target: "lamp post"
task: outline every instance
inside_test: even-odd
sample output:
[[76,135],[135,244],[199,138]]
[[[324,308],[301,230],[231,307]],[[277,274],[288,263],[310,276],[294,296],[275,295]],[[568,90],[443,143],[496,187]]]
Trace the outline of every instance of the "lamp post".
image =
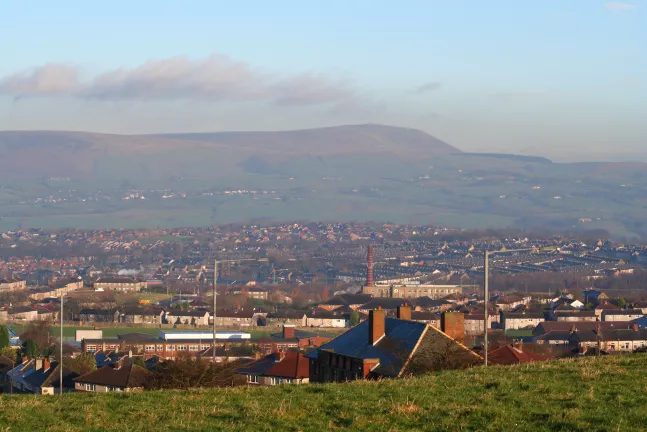
[[64,310],[64,295],[65,294],[61,293],[61,297],[60,324],[60,351],[59,374],[59,390],[61,397],[63,394],[63,332]]
[[553,251],[560,250],[555,246],[547,246],[545,247],[538,247],[515,249],[503,249],[496,251],[490,251],[486,250],[484,253],[484,366],[488,366],[488,339],[489,317],[489,313],[488,309],[489,303],[489,260],[490,256],[500,253],[519,252],[536,252]]
[[215,365],[216,359],[216,342],[217,332],[216,328],[217,306],[217,288],[218,266],[219,263],[232,262],[252,261],[263,262],[267,262],[270,260],[267,258],[260,258],[256,259],[252,258],[241,258],[243,259],[220,260],[214,260],[214,272],[213,295],[213,321],[212,330],[213,334],[212,351],[212,361]]

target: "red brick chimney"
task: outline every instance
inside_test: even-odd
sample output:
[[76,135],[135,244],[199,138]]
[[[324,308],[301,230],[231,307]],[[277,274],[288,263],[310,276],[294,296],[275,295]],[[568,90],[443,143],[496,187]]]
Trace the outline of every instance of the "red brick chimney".
[[366,286],[374,286],[373,273],[373,248],[370,244],[367,248],[367,273]]
[[50,368],[50,362],[48,358],[44,358],[43,361],[43,370],[46,371]]
[[441,327],[442,331],[450,337],[458,341],[462,342],[464,339],[464,314],[461,312],[444,312],[441,317]]
[[406,320],[410,321],[411,319],[411,315],[412,313],[411,308],[407,303],[402,304],[404,305],[398,306],[397,311],[397,318],[402,320]]
[[295,339],[296,335],[295,326],[291,324],[284,324],[283,327],[283,338],[286,339]]
[[637,332],[638,330],[639,332],[639,325],[634,323],[632,326],[632,329]]
[[368,330],[368,344],[373,345],[385,335],[385,312],[381,307],[376,310],[369,311]]

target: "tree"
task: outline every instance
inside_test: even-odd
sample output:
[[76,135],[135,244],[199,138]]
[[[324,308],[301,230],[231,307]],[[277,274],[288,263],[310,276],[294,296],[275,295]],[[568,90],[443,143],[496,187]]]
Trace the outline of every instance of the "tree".
[[0,356],[3,356],[15,361],[17,360],[17,351],[10,347],[10,346],[6,346],[8,347],[0,348]]
[[132,363],[133,364],[142,368],[147,369],[146,363],[145,362],[143,358],[139,356],[135,357],[134,356]]
[[219,387],[230,387],[236,384],[236,380],[242,377],[235,374],[237,366],[235,363],[214,364],[207,360],[199,358],[183,357],[179,357],[174,360],[161,363],[154,372],[153,378],[147,386],[151,389],[181,389]]
[[53,334],[50,327],[49,323],[45,321],[33,321],[27,328],[20,336],[20,339],[24,341],[31,340],[35,341],[38,347],[42,347],[43,349],[50,346],[50,335]]
[[350,314],[350,325],[351,327],[357,325],[359,322],[360,316],[358,312],[356,311],[352,311]]
[[74,358],[74,362],[73,369],[81,375],[84,375],[94,371],[97,369],[96,365],[96,361],[92,353],[86,352],[88,353],[83,353]]
[[617,306],[621,308],[625,308],[627,304],[626,300],[622,297],[619,297],[617,301]]
[[3,349],[10,346],[10,337],[8,327],[5,325],[0,325],[0,349]]
[[23,352],[27,357],[31,358],[35,358],[39,356],[40,354],[40,350],[38,345],[35,340],[29,339],[24,342],[22,346],[23,348]]

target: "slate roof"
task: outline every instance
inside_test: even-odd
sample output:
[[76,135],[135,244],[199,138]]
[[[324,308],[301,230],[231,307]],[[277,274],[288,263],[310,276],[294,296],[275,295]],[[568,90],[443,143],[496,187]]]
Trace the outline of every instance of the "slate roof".
[[364,310],[371,310],[381,308],[386,310],[391,309],[397,309],[398,306],[402,306],[406,303],[411,305],[411,301],[407,299],[391,298],[374,298],[366,303],[359,307],[359,309]]
[[[315,350],[306,355],[307,358],[316,359],[320,350],[330,350],[342,355],[363,359],[379,359],[380,364],[374,371],[380,375],[391,376],[397,376],[403,365],[403,357],[409,358],[427,327],[424,323],[402,320],[385,317],[385,336],[374,345],[369,344],[368,340],[369,322],[365,321]],[[398,353],[394,353],[394,343],[397,344]]]
[[[616,329],[614,330],[601,330],[600,337],[601,341],[606,341],[611,342],[616,341],[620,342],[627,341],[640,341],[647,340],[647,329],[641,329],[637,331],[630,329]],[[592,342],[597,341],[598,336],[596,330],[587,330],[585,331],[579,331],[572,335],[573,340],[581,342]]]
[[554,341],[568,341],[572,333],[569,331],[553,330],[555,331],[550,331],[537,338],[537,341],[547,341],[545,342]]
[[150,377],[151,373],[142,367],[132,364],[118,368],[111,366],[106,366],[90,373],[73,379],[76,382],[99,385],[124,388],[136,388],[143,387]]

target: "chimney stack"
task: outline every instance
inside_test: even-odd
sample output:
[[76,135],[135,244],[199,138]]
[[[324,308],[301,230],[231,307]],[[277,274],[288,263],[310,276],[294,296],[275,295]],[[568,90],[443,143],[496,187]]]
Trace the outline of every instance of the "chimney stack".
[[286,339],[295,339],[296,335],[295,326],[291,324],[284,324],[283,327],[283,338]]
[[373,346],[378,341],[385,335],[385,311],[381,307],[377,309],[369,311],[368,330],[368,343]]
[[35,361],[35,365],[34,370],[38,371],[39,370],[43,369],[43,359],[41,358],[36,358]]
[[366,285],[369,286],[374,286],[373,273],[373,248],[370,244],[367,248],[367,274]]
[[461,312],[444,312],[441,317],[441,328],[444,333],[450,337],[460,342],[464,341],[464,321],[465,315]]
[[412,313],[411,308],[407,303],[402,304],[404,305],[398,306],[397,311],[397,318],[401,320],[405,320],[410,321],[411,319],[411,315]]
[[50,369],[50,362],[48,358],[44,358],[43,361],[43,370],[46,371]]
[[632,326],[633,330],[637,332],[638,330],[639,332],[639,325],[634,323]]

